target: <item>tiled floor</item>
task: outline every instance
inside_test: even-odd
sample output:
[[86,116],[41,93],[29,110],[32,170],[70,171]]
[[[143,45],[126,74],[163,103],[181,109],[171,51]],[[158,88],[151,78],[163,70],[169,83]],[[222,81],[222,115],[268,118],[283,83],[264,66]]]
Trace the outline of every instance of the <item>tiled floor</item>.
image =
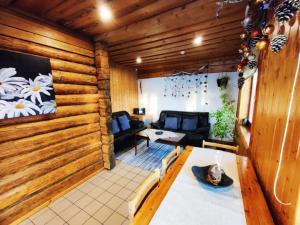
[[151,172],[139,168],[128,165],[120,161],[117,161],[117,165],[112,171],[103,171],[101,172],[48,206],[21,223],[21,225],[45,225],[43,224],[52,225],[79,225],[83,224],[88,225],[124,225],[129,224],[128,213],[128,202],[138,187]]

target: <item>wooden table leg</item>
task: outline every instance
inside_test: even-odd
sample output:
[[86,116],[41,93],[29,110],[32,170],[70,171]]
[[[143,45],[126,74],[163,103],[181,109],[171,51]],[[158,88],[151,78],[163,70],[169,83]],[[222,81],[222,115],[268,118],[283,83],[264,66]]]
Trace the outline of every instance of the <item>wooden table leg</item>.
[[147,138],[147,147],[149,147],[149,138]]
[[136,143],[134,143],[135,147],[135,156],[137,153],[137,136],[135,134],[134,138],[134,142]]

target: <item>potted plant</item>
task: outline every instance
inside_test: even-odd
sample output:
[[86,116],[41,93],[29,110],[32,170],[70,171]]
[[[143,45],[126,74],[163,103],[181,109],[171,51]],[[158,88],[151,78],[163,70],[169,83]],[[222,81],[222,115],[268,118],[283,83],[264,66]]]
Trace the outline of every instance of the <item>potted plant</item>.
[[222,141],[224,138],[228,138],[232,139],[234,135],[235,114],[235,112],[234,101],[229,100],[229,98],[228,94],[224,93],[221,96],[221,98],[223,105],[220,109],[210,115],[214,118],[216,122],[213,126],[212,133],[214,136],[220,138]]
[[229,77],[227,76],[223,76],[225,77],[219,78],[217,80],[217,84],[220,89],[221,87],[221,91],[222,90],[226,89],[229,79]]

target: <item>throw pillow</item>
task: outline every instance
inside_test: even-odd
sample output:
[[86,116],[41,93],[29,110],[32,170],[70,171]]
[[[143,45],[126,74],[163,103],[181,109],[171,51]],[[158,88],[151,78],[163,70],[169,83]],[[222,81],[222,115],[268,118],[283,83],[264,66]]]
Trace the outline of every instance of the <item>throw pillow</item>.
[[130,121],[126,115],[125,115],[118,117],[119,122],[122,130],[123,131],[127,130],[131,128],[130,125]]
[[167,129],[177,130],[178,128],[177,123],[178,125],[178,118],[176,117],[168,117],[165,119],[165,123],[164,128]]
[[187,131],[195,131],[197,128],[197,124],[198,120],[197,117],[193,117],[195,118],[183,118],[182,125],[182,130]]
[[120,129],[118,123],[116,119],[113,119],[112,122],[112,130],[113,134],[119,133],[120,131]]

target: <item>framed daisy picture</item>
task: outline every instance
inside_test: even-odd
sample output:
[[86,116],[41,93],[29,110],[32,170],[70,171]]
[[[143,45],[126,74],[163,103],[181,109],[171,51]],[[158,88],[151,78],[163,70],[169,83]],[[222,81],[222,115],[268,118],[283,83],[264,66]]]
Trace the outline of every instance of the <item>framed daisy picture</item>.
[[16,117],[29,116],[52,113],[56,112],[55,96],[52,79],[50,62],[49,58],[40,57],[32,55],[10,51],[0,50],[0,119],[14,118]]

